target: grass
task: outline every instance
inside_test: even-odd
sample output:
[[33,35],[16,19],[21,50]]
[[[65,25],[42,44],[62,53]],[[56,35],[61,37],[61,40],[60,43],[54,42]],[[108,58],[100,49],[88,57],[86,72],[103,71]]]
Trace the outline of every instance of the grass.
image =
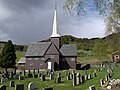
[[[89,88],[89,86],[94,85],[95,85],[97,90],[103,90],[100,86],[99,81],[101,80],[99,79],[105,78],[103,77],[107,74],[106,69],[106,68],[102,70],[104,71],[98,72],[97,73],[97,77],[91,78],[93,79],[89,80],[82,84],[76,86],[72,86],[72,80],[67,81],[65,76],[65,72],[67,71],[61,71],[62,75],[62,83],[58,84],[56,84],[55,85],[54,80],[49,80],[49,76],[47,74],[46,77],[47,80],[43,82],[39,80],[41,79],[37,78],[25,78],[25,80],[20,80],[22,81],[18,80],[15,80],[15,84],[24,84],[25,90],[27,90],[27,85],[28,87],[29,82],[34,82],[36,86],[37,89],[35,90],[42,90],[42,88],[49,87],[53,87],[54,89],[55,90],[85,90]],[[114,68],[114,73],[115,73],[112,78],[118,79],[119,78],[120,80],[119,74],[120,76],[120,71],[119,73],[120,67],[116,67],[118,68]],[[14,88],[10,88],[9,85],[9,82],[11,81],[4,83],[0,83],[0,85],[6,85],[8,88],[9,86],[8,90],[14,90]],[[85,75],[85,74],[84,70],[77,70],[74,72],[80,72],[81,75]],[[95,68],[90,68],[92,69],[88,70],[88,73],[91,74],[93,73],[94,69]],[[69,72],[72,72],[70,69]],[[44,74],[46,73],[40,72]],[[55,72],[55,76],[57,75]]]

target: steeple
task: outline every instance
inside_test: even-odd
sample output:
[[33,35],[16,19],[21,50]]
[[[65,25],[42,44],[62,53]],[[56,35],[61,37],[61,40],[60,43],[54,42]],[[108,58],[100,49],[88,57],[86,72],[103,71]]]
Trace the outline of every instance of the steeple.
[[59,36],[58,31],[57,18],[57,8],[55,3],[55,5],[54,18],[53,25],[53,29],[51,37],[60,37],[60,34]]

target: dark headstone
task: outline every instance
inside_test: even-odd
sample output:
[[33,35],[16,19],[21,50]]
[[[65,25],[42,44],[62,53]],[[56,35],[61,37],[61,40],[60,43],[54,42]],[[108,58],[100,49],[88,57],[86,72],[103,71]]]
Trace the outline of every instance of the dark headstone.
[[80,79],[80,75],[77,75],[77,84],[79,85],[81,83]]
[[15,82],[14,81],[10,81],[9,87],[15,87]]
[[70,75],[68,75],[67,78],[67,80],[70,80]]
[[61,83],[61,77],[57,77],[55,80],[56,83]]
[[35,84],[32,82],[30,82],[28,86],[28,90],[35,90]]
[[39,73],[40,73],[38,68],[37,70],[39,75]]
[[91,78],[92,78],[90,73],[88,76],[89,81]]
[[27,77],[30,78],[34,76],[32,74],[28,74]]
[[80,76],[80,82],[83,83],[85,82],[85,80],[84,76]]
[[28,72],[29,75],[31,73],[29,69]]
[[90,85],[89,90],[96,90],[95,85],[91,86]]
[[39,72],[38,77],[41,77],[42,74],[40,73]]
[[49,76],[51,81],[52,80],[54,79],[54,74],[51,73]]
[[38,76],[38,74],[33,74],[33,78],[37,78]]
[[100,81],[100,85],[103,86],[104,84],[104,80],[102,78]]
[[45,81],[45,75],[41,75],[41,81]]
[[72,82],[73,82],[73,86],[76,86],[76,73],[73,73],[73,77]]
[[6,86],[4,85],[0,85],[0,90],[6,90]]
[[94,71],[93,76],[93,77],[97,77],[97,75]]
[[35,74],[35,69],[33,69],[33,74]]
[[59,72],[58,71],[57,77],[61,77],[61,73]]
[[20,85],[15,85],[15,90],[24,90],[24,84],[18,84]]
[[108,75],[105,75],[105,79],[107,82],[109,78]]
[[15,79],[19,79],[19,75],[17,74],[15,75],[14,76]]
[[43,90],[53,90],[53,87],[46,87],[48,88],[43,88]]
[[8,80],[8,78],[1,78],[1,83],[9,81]]
[[89,80],[88,79],[88,75],[85,75],[85,81]]
[[24,80],[24,76],[19,76],[19,80]]

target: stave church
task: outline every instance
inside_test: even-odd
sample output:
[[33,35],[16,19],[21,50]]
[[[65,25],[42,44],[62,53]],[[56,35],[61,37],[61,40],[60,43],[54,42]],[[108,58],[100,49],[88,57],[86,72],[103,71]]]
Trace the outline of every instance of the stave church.
[[50,42],[39,42],[31,44],[28,46],[25,56],[25,58],[21,58],[18,63],[18,68],[19,68],[23,67],[22,68],[31,70],[36,69],[40,69],[57,70],[61,70],[72,69],[76,69],[77,49],[76,51],[77,47],[76,44],[67,44],[61,45],[61,38],[58,32],[57,15],[57,11],[55,8],[54,15],[53,26],[52,35],[50,37]]

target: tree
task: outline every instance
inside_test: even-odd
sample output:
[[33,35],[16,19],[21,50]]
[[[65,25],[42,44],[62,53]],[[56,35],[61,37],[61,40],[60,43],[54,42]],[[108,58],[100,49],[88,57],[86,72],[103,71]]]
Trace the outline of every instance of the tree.
[[71,13],[69,14],[73,13],[77,13],[75,14],[79,16],[86,14],[85,13],[87,9],[86,8],[88,7],[86,7],[89,3],[85,3],[89,1],[90,2],[90,1],[93,2],[96,8],[99,12],[100,15],[104,16],[106,24],[106,32],[108,33],[109,31],[109,33],[113,32],[111,33],[117,32],[115,33],[120,32],[120,0],[88,0],[88,1],[86,0],[65,0],[63,7],[65,11]]
[[7,71],[7,69],[10,68],[14,68],[16,63],[16,57],[14,45],[13,45],[11,40],[8,40],[8,41],[5,45],[1,53],[0,60],[0,66],[1,68],[5,68],[6,73]]
[[108,46],[103,42],[105,41],[100,41],[102,40],[96,42],[94,47],[93,48],[93,52],[94,56],[95,56],[101,61],[106,60],[104,59],[108,59]]

